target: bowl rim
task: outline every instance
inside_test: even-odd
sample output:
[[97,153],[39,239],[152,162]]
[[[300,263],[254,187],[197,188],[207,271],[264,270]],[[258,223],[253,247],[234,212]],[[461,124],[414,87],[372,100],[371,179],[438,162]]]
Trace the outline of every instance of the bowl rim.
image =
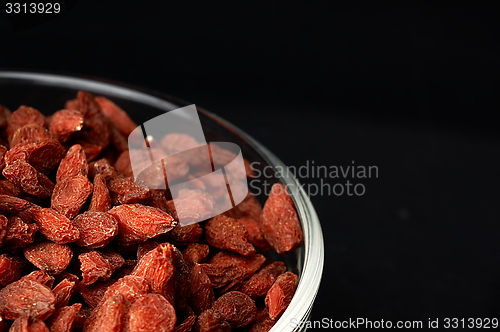
[[[270,331],[292,331],[303,330],[299,323],[308,319],[317,293],[320,285],[324,263],[324,241],[320,222],[315,210],[309,198],[297,179],[289,172],[284,172],[283,176],[278,179],[287,186],[295,203],[298,216],[304,232],[304,260],[296,291],[289,306]],[[92,92],[102,91],[111,96],[129,99],[140,103],[144,103],[165,111],[169,111],[189,104],[188,102],[161,92],[124,83],[93,77],[77,75],[73,76],[31,71],[5,70],[0,70],[0,80],[17,80],[35,84],[43,83],[48,86],[55,86]],[[238,127],[213,113],[197,106],[198,110],[206,116],[214,120],[246,141],[270,166],[286,169],[286,165],[263,145]]]

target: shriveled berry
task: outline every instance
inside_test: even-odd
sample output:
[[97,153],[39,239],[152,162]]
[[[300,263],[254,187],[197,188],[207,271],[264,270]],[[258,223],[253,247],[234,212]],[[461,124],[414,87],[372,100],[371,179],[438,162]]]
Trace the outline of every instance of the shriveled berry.
[[87,176],[89,167],[86,158],[84,150],[80,144],[75,144],[69,148],[64,158],[62,159],[57,171],[56,178],[56,182],[60,182],[66,178],[74,177],[78,175]]
[[301,244],[303,236],[302,230],[291,198],[288,193],[285,185],[281,184],[274,184],[270,194],[264,206],[260,221],[260,227],[266,240],[273,248],[277,253],[282,254],[295,248]]
[[73,329],[74,322],[76,318],[78,313],[82,307],[82,303],[76,303],[70,306],[65,306],[59,309],[48,319],[47,324],[51,332],[71,332]]
[[276,281],[273,285],[269,290],[265,299],[265,302],[267,309],[268,307],[269,315],[272,319],[277,319],[286,309],[290,303],[297,286],[298,276],[290,272],[285,272],[278,277]]
[[192,243],[197,242],[200,237],[203,233],[203,230],[198,223],[183,226],[179,224],[170,232],[170,240],[174,243],[179,246],[183,246]]
[[61,181],[57,183],[54,189],[51,200],[51,207],[68,218],[73,219],[79,212],[81,208],[93,191],[93,186],[86,176],[81,175],[77,175],[72,177],[62,179]]
[[148,331],[154,332],[158,331],[173,332],[176,321],[176,312],[172,305],[162,296],[158,294],[146,294],[137,299],[131,306],[126,316],[125,331],[150,332]]
[[28,124],[18,129],[14,134],[11,141],[10,146],[11,148],[19,144],[28,143],[32,143],[37,142],[43,140],[52,138],[52,135],[42,126],[35,124]]
[[122,266],[124,265],[125,261],[123,257],[117,252],[114,250],[110,248],[103,248],[98,250],[98,251],[103,258],[109,262],[111,269],[111,274],[112,274],[118,269]]
[[4,238],[3,243],[3,248],[7,249],[12,252],[16,252],[30,244],[34,242],[35,237],[35,233],[38,231],[39,227],[34,223],[29,224],[25,222],[20,218],[16,216],[10,217],[7,226],[7,231]]
[[44,271],[42,270],[36,270],[24,276],[20,279],[25,280],[30,280],[35,281],[50,288],[53,286],[55,279],[53,276],[51,276]]
[[176,269],[175,264],[176,260],[173,246],[168,243],[159,245],[156,249],[150,251],[141,258],[134,269],[131,275],[142,277],[146,279],[150,284],[152,293],[163,295],[172,305],[174,301],[175,281],[175,273]]
[[97,174],[94,178],[93,187],[93,192],[89,208],[89,211],[103,212],[107,212],[111,207],[111,200],[109,191],[106,182],[104,178],[101,174]]
[[234,253],[225,251],[221,251],[214,256],[209,262],[201,265],[204,271],[210,279],[214,288],[220,288],[225,286],[229,288],[246,279],[255,273],[266,260],[264,256],[260,254],[256,254],[251,256],[244,256]]
[[115,177],[108,181],[108,187],[112,200],[115,205],[135,203],[141,203],[147,200],[150,196],[149,189],[140,186],[136,184],[134,180],[130,178]]
[[195,331],[204,332],[230,332],[231,328],[230,324],[226,321],[218,311],[214,309],[209,309],[200,314],[194,327]]
[[204,262],[208,256],[209,252],[209,246],[205,244],[195,243],[190,243],[187,248],[183,250],[183,255],[186,261],[189,265],[193,265],[199,263]]
[[104,301],[108,298],[113,296],[117,294],[120,294],[124,296],[128,302],[132,303],[140,297],[145,294],[149,293],[150,289],[149,282],[145,278],[131,275],[127,275],[114,283],[108,287],[101,300]]
[[211,282],[207,275],[203,271],[202,267],[198,264],[195,264],[191,270],[191,287],[190,292],[188,296],[188,302],[193,311],[198,315],[211,307],[214,301],[214,294]]
[[239,219],[236,221],[244,226],[248,233],[248,240],[255,248],[261,252],[265,252],[271,249],[271,247],[266,241],[262,232],[258,221],[246,217]]
[[107,212],[112,215],[118,220],[119,230],[117,237],[118,242],[122,244],[130,244],[143,242],[150,238],[168,232],[177,224],[170,215],[156,208],[139,204],[123,204],[125,205],[116,206]]
[[21,187],[23,191],[29,194],[34,195],[40,198],[45,198],[50,196],[54,188],[54,183],[45,175],[39,172],[30,164],[22,160],[16,160],[5,167],[2,174],[14,184]]
[[222,316],[233,328],[246,326],[252,322],[257,311],[255,303],[248,295],[237,291],[232,291],[224,294],[215,301],[212,308],[220,312]]
[[16,145],[7,152],[4,157],[6,165],[19,160],[25,161],[31,165],[37,170],[42,173],[47,174],[57,166],[66,154],[64,147],[62,146],[60,142],[54,139],[45,139],[43,140],[31,143],[24,143]]
[[250,278],[238,291],[245,293],[254,299],[260,298],[264,298],[271,287],[279,276],[286,271],[286,267],[284,263],[280,261],[276,261],[266,266],[259,271]]
[[127,113],[114,103],[108,99],[104,97],[95,97],[95,101],[99,104],[103,113],[112,120],[119,130],[123,135],[128,136],[137,126],[130,118]]
[[89,164],[89,177],[91,178],[95,177],[96,174],[101,174],[104,178],[107,182],[108,181],[114,178],[117,174],[115,170],[105,158],[103,158]]
[[82,129],[80,137],[84,140],[89,143],[97,146],[103,149],[107,147],[110,142],[110,138],[109,119],[103,114],[99,112],[91,115],[85,115],[84,121],[84,125]]
[[92,312],[91,316],[87,320],[83,332],[120,332],[122,329],[122,324],[127,307],[126,299],[123,295],[118,294],[109,298],[101,304]]
[[59,244],[46,240],[40,240],[24,248],[24,254],[25,258],[40,269],[45,271],[49,274],[56,275],[62,272],[69,264],[73,256],[73,252],[69,246],[65,244]]
[[18,280],[6,286],[0,290],[0,313],[7,319],[13,320],[22,316],[26,316],[43,320],[50,316],[54,311],[55,297],[49,288],[35,281],[29,280]]
[[214,247],[221,249],[224,249],[236,252],[246,256],[254,254],[256,251],[252,244],[247,241],[248,233],[245,227],[239,223],[234,219],[222,215],[218,215],[210,219],[205,226],[205,237],[208,243]]
[[243,218],[250,218],[259,222],[262,211],[262,207],[260,203],[257,199],[253,194],[249,193],[244,200],[237,205],[237,206],[230,210],[225,212],[224,214],[236,219]]
[[112,269],[111,265],[99,252],[95,251],[84,253],[79,255],[78,258],[81,264],[80,270],[81,269],[83,278],[81,284],[85,286],[93,283],[100,279],[103,280],[109,279],[112,273]]
[[67,141],[71,136],[73,134],[80,131],[83,128],[84,118],[82,113],[76,110],[61,110],[54,113],[51,121],[49,127],[50,133],[58,140],[63,143]]
[[215,203],[211,196],[202,190],[183,190],[179,193],[179,197],[174,200],[175,208],[178,218],[182,224],[188,224],[192,222],[207,219],[212,215]]
[[87,142],[83,140],[78,140],[74,143],[81,145],[86,157],[87,162],[91,162],[92,161],[99,156],[101,152],[103,149],[102,147],[95,144],[92,144]]
[[19,279],[21,275],[21,271],[24,266],[23,261],[18,257],[7,254],[0,254],[0,288],[1,288]]
[[17,130],[22,127],[29,124],[35,124],[43,127],[45,123],[45,116],[37,110],[31,107],[26,106],[22,105],[17,110],[12,113],[8,122],[7,129],[7,134],[9,138],[9,143]]
[[56,243],[62,244],[76,241],[79,237],[79,231],[68,218],[54,210],[49,208],[31,208],[29,211],[38,226],[41,233],[48,239]]
[[104,281],[97,281],[87,286],[80,287],[80,294],[86,303],[92,308],[96,308],[101,301],[108,288],[117,281],[113,279],[109,279]]
[[63,279],[58,285],[56,285],[52,291],[53,292],[56,299],[56,303],[55,304],[56,310],[62,307],[67,306],[73,291],[74,286],[75,287],[76,283],[67,279]]
[[29,317],[23,316],[18,318],[17,318],[12,325],[9,330],[9,332],[50,332],[48,328],[44,322],[40,320],[36,319],[30,319]]
[[104,212],[88,211],[75,217],[73,221],[74,226],[79,230],[80,238],[75,243],[76,245],[86,247],[90,249],[105,247],[118,233],[118,222],[114,216]]

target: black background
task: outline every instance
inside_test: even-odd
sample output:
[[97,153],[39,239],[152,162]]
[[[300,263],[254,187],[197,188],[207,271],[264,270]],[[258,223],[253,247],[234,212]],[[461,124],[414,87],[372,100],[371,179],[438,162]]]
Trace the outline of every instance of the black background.
[[[0,68],[41,70],[101,77],[150,88],[182,98],[216,113],[244,130],[265,145],[288,165],[300,166],[312,161],[317,165],[376,165],[380,171],[378,179],[350,179],[366,186],[366,193],[362,197],[326,195],[311,197],[321,221],[325,240],[325,264],[322,284],[312,315],[315,320],[327,317],[337,320],[362,317],[377,320],[456,318],[500,317],[500,273],[498,257],[500,250],[499,168],[499,134],[496,116],[499,110],[499,21],[494,9],[477,5],[436,6],[417,2],[386,6],[374,2],[343,4],[298,1],[258,3],[182,3],[170,1],[142,2],[82,1],[69,2],[65,15],[34,27],[1,13]],[[319,183],[320,179],[301,179],[306,184]],[[331,185],[341,180],[326,179]]]

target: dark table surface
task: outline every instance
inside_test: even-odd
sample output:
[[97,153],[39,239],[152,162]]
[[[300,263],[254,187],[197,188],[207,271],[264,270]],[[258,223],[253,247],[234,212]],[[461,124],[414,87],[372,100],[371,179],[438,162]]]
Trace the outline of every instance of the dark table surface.
[[[0,25],[2,33],[0,68],[42,70],[96,76],[154,89],[180,97],[216,113],[244,130],[265,145],[287,164],[298,167],[314,161],[315,165],[336,166],[362,165],[378,167],[378,178],[348,180],[365,185],[366,191],[363,196],[310,195],[322,224],[325,243],[325,263],[322,283],[312,315],[313,320],[328,318],[339,320],[362,317],[377,320],[500,317],[500,251],[499,156],[500,140],[496,115],[499,109],[499,63],[498,22],[490,8],[475,6],[432,7],[420,3],[387,7],[366,4],[329,6],[301,2],[214,6],[208,3],[189,6],[174,3],[134,5],[124,2],[119,6],[109,1],[75,1],[75,6],[59,18],[25,30],[5,18]],[[304,184],[343,183],[348,179],[301,178]]]

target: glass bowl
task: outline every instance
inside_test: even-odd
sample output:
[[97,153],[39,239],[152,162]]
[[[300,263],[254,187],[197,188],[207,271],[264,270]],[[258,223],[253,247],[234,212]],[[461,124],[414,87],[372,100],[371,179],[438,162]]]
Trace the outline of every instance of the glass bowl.
[[[272,153],[246,133],[212,113],[197,107],[207,141],[223,141],[235,143],[241,148],[244,157],[252,163],[253,167],[267,174],[265,181],[271,184],[279,181],[289,188],[303,229],[304,239],[302,246],[281,258],[275,257],[285,261],[289,270],[299,275],[298,287],[290,305],[270,331],[303,331],[300,323],[308,319],[321,281],[324,259],[324,247],[321,226],[316,213],[308,197],[294,176],[287,172],[281,172],[281,176],[277,177],[277,171],[286,169],[285,165]],[[50,114],[64,107],[64,101],[75,98],[77,90],[84,90],[96,95],[104,96],[112,100],[126,111],[136,123],[140,124],[161,114],[188,105],[184,101],[156,92],[100,80],[41,73],[10,71],[0,71],[0,103],[14,111],[22,104],[36,108],[45,114]],[[262,191],[257,196],[262,203],[266,196]]]

